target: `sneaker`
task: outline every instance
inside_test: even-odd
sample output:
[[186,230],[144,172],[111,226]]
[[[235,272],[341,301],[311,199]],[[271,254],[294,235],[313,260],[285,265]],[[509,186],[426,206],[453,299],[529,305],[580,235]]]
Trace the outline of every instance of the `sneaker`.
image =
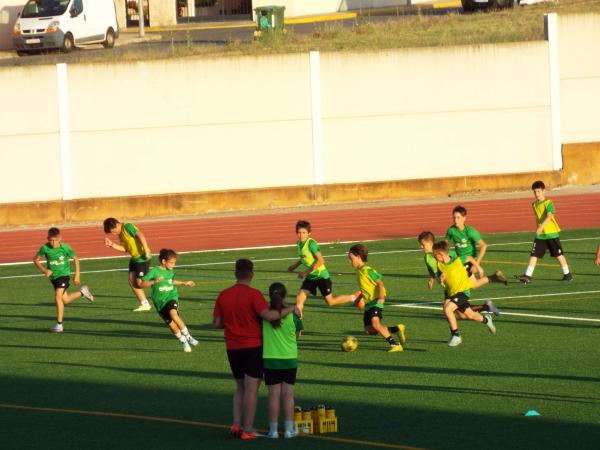
[[277,432],[270,432],[264,436],[267,438],[270,439],[278,439],[279,437],[279,433]]
[[146,302],[147,303],[142,304],[137,308],[133,309],[134,312],[150,311],[152,309],[150,304]]
[[572,281],[573,279],[573,277],[571,273],[566,273],[561,280],[562,281]]
[[241,429],[239,425],[237,424],[235,424],[230,427],[230,436],[233,438],[240,438],[241,436]]
[[394,344],[396,345],[391,345],[388,351],[389,352],[402,352],[403,350],[403,349],[402,345],[398,344]]
[[63,331],[63,325],[61,324],[56,324],[48,330],[52,333],[62,333]]
[[294,430],[295,431],[291,431],[287,430],[284,433],[284,438],[288,439],[290,438],[294,438],[298,436],[298,432]]
[[494,324],[493,323],[492,316],[488,315],[487,318],[487,323],[485,324],[486,326],[489,330],[492,335],[495,335],[496,333],[496,328]]
[[501,271],[496,271],[494,274],[494,275],[498,281],[499,282],[504,284],[505,286],[509,284],[508,283],[507,279]]
[[453,347],[460,345],[462,342],[462,337],[460,336],[454,335],[453,334],[448,342],[448,346]]
[[191,345],[193,346],[197,346],[199,342],[199,341],[195,339],[190,335],[187,338],[187,342]]
[[532,277],[525,274],[521,275],[516,276],[516,278],[520,281],[525,284],[528,284],[532,282]]
[[88,301],[93,302],[94,302],[94,297],[89,288],[87,285],[83,285],[80,289],[80,292]]
[[241,433],[241,439],[244,440],[252,440],[257,438],[257,436],[256,432],[247,433],[243,431]]
[[499,310],[492,301],[488,299],[489,300],[485,300],[484,305],[486,305],[488,307],[489,311],[490,312],[496,316],[498,316],[500,315],[500,311]]
[[352,294],[355,298],[354,305],[360,310],[364,310],[365,306],[365,303],[363,297],[362,299],[362,295],[361,291],[356,291]]
[[407,341],[406,332],[406,326],[403,324],[397,324],[398,330],[398,334],[399,340],[401,345],[405,345],[406,341]]
[[184,342],[182,342],[183,350],[184,352],[188,353],[192,351],[192,350],[189,343],[186,341]]

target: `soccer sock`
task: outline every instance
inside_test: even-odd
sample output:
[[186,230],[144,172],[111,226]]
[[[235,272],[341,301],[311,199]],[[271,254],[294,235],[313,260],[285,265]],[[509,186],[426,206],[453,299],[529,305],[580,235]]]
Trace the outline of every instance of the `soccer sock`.
[[141,302],[141,305],[144,306],[149,306],[149,303],[147,299],[143,299]]
[[564,264],[566,265],[562,266],[562,270],[565,275],[569,273],[569,269],[568,265]]
[[60,321],[57,321],[57,325],[62,325],[63,322],[62,321],[58,322]]
[[395,326],[391,326],[393,327],[388,327],[389,332],[392,333],[398,333],[399,329],[399,327]]
[[190,336],[189,335],[189,332],[187,328],[188,327],[181,329],[181,334],[182,334],[186,337]]
[[179,341],[183,343],[187,341],[186,337],[180,332],[177,332],[175,335],[175,336]]
[[296,430],[295,422],[292,420],[285,420],[285,431],[292,433]]
[[525,275],[531,277],[534,271],[535,267],[533,266],[528,266],[526,270]]
[[456,336],[460,336],[458,329],[452,330],[451,328],[450,332],[451,330],[451,335]]
[[481,317],[483,317],[483,321],[482,322],[484,325],[488,323],[488,318],[484,316]]
[[390,335],[389,337],[385,339],[389,344],[390,345],[398,345],[392,336]]
[[278,431],[278,422],[269,422],[269,433],[272,434],[277,433]]

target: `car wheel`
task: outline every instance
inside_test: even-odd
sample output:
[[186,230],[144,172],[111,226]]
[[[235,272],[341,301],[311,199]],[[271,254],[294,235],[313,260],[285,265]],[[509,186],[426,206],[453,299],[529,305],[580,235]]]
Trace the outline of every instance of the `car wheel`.
[[494,4],[495,7],[499,8],[503,8],[507,7],[512,6],[513,2],[513,0],[495,0],[493,4]]
[[15,53],[17,53],[17,55],[22,57],[23,56],[28,56],[29,54],[29,52],[23,50],[19,50]]
[[464,12],[473,12],[476,8],[475,2],[472,0],[461,0],[462,6]]
[[64,37],[63,45],[61,49],[61,51],[65,53],[69,53],[73,50],[75,46],[73,37],[71,33],[67,33]]
[[106,33],[106,37],[105,41],[102,42],[103,47],[109,49],[114,47],[115,43],[115,34],[113,29],[109,28]]

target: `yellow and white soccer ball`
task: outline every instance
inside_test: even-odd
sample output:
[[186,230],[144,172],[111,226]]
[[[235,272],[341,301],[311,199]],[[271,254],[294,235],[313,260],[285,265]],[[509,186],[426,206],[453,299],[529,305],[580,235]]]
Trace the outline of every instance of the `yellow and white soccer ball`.
[[358,341],[355,337],[351,336],[346,336],[346,337],[342,339],[340,346],[343,352],[354,352],[358,347]]

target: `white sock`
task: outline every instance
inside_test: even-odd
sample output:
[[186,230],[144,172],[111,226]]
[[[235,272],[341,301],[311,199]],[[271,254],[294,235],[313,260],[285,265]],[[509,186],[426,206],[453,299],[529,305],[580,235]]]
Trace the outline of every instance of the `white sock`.
[[149,303],[147,299],[145,299],[141,301],[141,305],[143,306],[147,306],[148,305],[149,307]]
[[292,432],[294,432],[296,428],[296,426],[295,421],[291,420],[285,420],[285,431]]
[[278,422],[269,422],[269,433],[273,434],[278,432]]
[[529,276],[531,277],[534,271],[535,267],[536,266],[528,266],[526,270],[525,275]]
[[188,327],[181,329],[181,334],[182,334],[187,337],[188,335],[189,337],[189,332],[187,328]]
[[562,266],[562,270],[565,275],[569,273],[569,269],[568,265],[564,264],[566,265]]
[[183,343],[187,341],[186,337],[181,334],[181,332],[179,332],[175,334],[175,336],[179,341]]

